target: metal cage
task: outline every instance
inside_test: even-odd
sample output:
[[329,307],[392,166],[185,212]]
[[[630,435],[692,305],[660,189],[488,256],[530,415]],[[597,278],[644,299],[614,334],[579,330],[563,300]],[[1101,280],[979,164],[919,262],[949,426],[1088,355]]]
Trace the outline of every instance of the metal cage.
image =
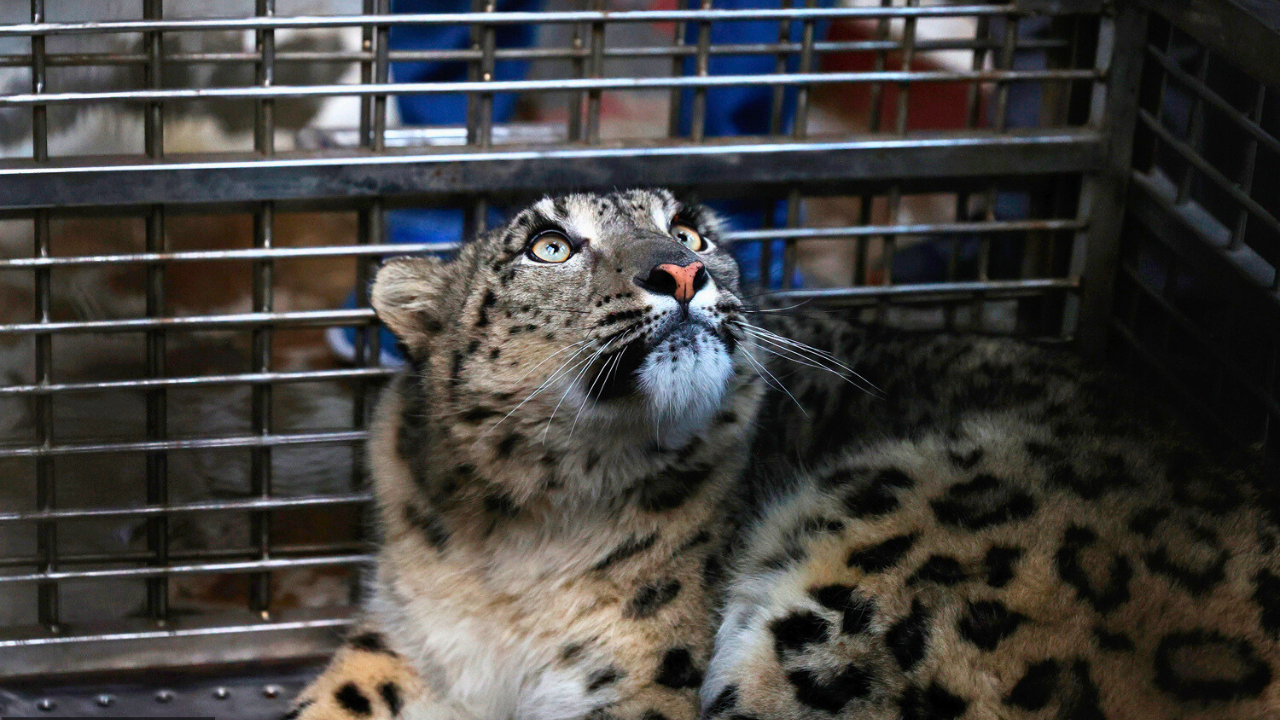
[[[197,8],[145,0],[94,18],[78,3],[37,0],[0,16],[0,241],[0,713],[12,715],[148,714],[265,716],[277,711],[347,626],[370,555],[360,512],[370,502],[361,456],[367,417],[388,368],[366,289],[380,260],[390,255],[448,250],[459,234],[388,242],[390,227],[422,208],[449,209],[473,235],[507,208],[541,193],[658,184],[738,208],[729,241],[759,248],[756,275],[786,297],[847,306],[905,325],[1059,338],[1165,384],[1211,432],[1274,459],[1280,407],[1280,192],[1280,10],[1260,0],[866,0],[832,3],[657,3],[551,2],[532,12],[476,1],[469,12],[393,13],[390,0],[259,0]],[[728,88],[766,89],[764,131],[734,135],[707,130]],[[396,120],[401,97],[452,98],[465,104],[465,124],[425,129]],[[392,41],[405,28],[453,28],[466,38],[458,47],[405,47]],[[337,362],[324,349],[325,328],[351,328],[353,361]],[[724,42],[718,29],[749,23],[770,28],[770,42]],[[401,79],[409,63],[453,64],[460,78]],[[725,72],[726,57],[768,58],[773,72]],[[537,43],[504,43],[505,31],[537,27]]]

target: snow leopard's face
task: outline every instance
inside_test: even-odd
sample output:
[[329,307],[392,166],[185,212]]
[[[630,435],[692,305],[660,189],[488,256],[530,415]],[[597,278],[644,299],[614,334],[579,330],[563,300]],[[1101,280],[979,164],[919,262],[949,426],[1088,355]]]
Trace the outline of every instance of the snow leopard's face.
[[666,191],[631,191],[602,195],[574,195],[540,201],[516,215],[510,223],[467,246],[449,265],[430,260],[400,260],[388,265],[379,276],[374,305],[419,361],[430,357],[435,373],[447,372],[451,383],[464,393],[495,392],[536,403],[542,399],[576,420],[627,419],[651,425],[661,445],[681,441],[705,426],[721,408],[736,374],[754,373],[744,330],[737,266],[720,242],[721,222],[704,207],[682,204]]

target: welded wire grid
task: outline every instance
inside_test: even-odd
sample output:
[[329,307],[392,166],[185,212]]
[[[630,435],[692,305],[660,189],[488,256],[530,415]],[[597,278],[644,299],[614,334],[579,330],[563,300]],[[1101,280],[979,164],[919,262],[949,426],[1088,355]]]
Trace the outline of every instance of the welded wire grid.
[[1140,105],[1129,212],[1111,329],[1118,351],[1135,370],[1154,371],[1199,415],[1228,437],[1265,451],[1273,462],[1277,456],[1276,424],[1280,419],[1277,373],[1280,360],[1280,274],[1280,211],[1274,170],[1280,154],[1280,89],[1251,77],[1219,52],[1210,49],[1155,15],[1143,50],[1146,58]]
[[[884,0],[839,7],[790,2],[771,10],[722,10],[709,0],[667,10],[614,9],[597,0],[536,13],[500,12],[492,2],[475,2],[469,14],[389,15],[389,0],[366,0],[350,15],[286,16],[274,0],[257,0],[245,16],[209,19],[167,18],[162,0],[144,0],[137,18],[96,22],[50,19],[45,0],[32,0],[29,21],[0,27],[0,38],[25,42],[24,50],[0,54],[0,67],[26,73],[29,86],[0,97],[4,119],[28,126],[29,155],[0,163],[0,207],[33,244],[4,251],[0,269],[32,312],[0,319],[0,340],[25,360],[0,384],[0,402],[31,419],[0,445],[0,464],[25,478],[1,509],[0,590],[16,609],[0,634],[0,676],[295,655],[324,648],[347,622],[371,549],[359,538],[356,514],[340,515],[343,532],[321,540],[283,541],[279,533],[319,512],[363,508],[369,501],[360,452],[375,393],[389,374],[366,290],[382,257],[449,249],[448,241],[385,245],[388,210],[423,205],[465,208],[467,234],[484,230],[492,213],[547,190],[651,184],[673,185],[702,200],[751,199],[759,218],[728,233],[728,242],[783,241],[782,290],[798,300],[864,305],[880,316],[924,324],[1064,337],[1072,334],[1079,277],[1069,267],[1092,229],[1079,201],[1083,177],[1101,164],[1105,58],[1115,48],[1093,3],[954,3]],[[704,126],[718,87],[770,87],[769,133],[747,138],[709,137]],[[51,153],[51,144],[86,108],[136,118],[143,132],[137,149]],[[348,263],[352,307],[296,308],[279,291],[292,262]],[[251,143],[192,152],[165,135],[195,108],[251,115]],[[392,109],[397,95],[466,96],[465,128],[396,128]],[[281,346],[326,326],[355,328],[353,363],[283,363]],[[141,244],[104,250],[57,244],[58,226],[94,217],[141,225]],[[319,608],[279,602],[282,571],[331,571],[350,588],[342,601]],[[343,486],[279,488],[283,464],[332,446],[346,449]],[[119,417],[120,431],[96,435],[63,430],[59,422],[89,400],[141,396],[141,418]],[[251,217],[245,246],[189,247],[175,227],[193,218]],[[358,99],[349,128],[283,127],[294,103],[336,97]],[[88,284],[133,271],[125,287],[87,286],[141,300],[127,312],[61,300],[59,276]],[[466,26],[469,48],[432,50],[391,48],[393,26]],[[298,212],[353,219],[353,238],[282,244],[282,229]],[[293,425],[280,414],[322,387],[342,395],[341,419],[324,427]],[[122,339],[140,340],[141,366],[58,370]],[[394,82],[397,62],[465,62],[466,81]],[[1232,249],[1255,247],[1275,220],[1255,202],[1230,219]],[[629,96],[659,107],[656,133],[631,130],[610,118],[610,103]],[[714,27],[751,20],[778,24],[777,43],[712,43]],[[177,305],[191,285],[244,285],[246,307]],[[195,398],[218,397],[240,420],[204,427],[176,420]],[[176,544],[176,532],[217,518],[243,520],[221,545]],[[241,484],[175,495],[175,489],[198,464],[228,468]],[[715,58],[746,54],[774,57],[773,74],[729,75],[713,72]],[[564,43],[500,48],[498,28],[532,22]],[[495,125],[495,98],[507,92],[542,110],[539,121]],[[354,67],[355,81],[281,84],[290,67]],[[896,277],[909,250],[941,247],[942,275]],[[338,49],[298,49],[281,38],[339,30],[358,33],[358,43]],[[171,86],[193,67],[242,69],[233,85]],[[194,577],[223,604],[173,607],[181,584]],[[949,117],[913,117],[918,100],[955,90]],[[1191,172],[1171,179],[1186,199],[1215,178],[1194,163]],[[1275,142],[1248,111],[1235,118],[1256,137],[1251,153],[1268,152]],[[1010,97],[1031,88],[1032,120],[1010,125]],[[105,549],[86,549],[79,533],[120,533],[130,536]],[[1188,75],[1199,115],[1216,111],[1194,68]],[[72,70],[127,68],[104,84],[84,84]],[[499,62],[529,61],[527,78],[496,80]],[[250,41],[203,47],[191,37],[237,32]],[[203,355],[242,343],[245,351],[235,363],[217,365]],[[659,41],[623,42],[628,27],[655,25]],[[97,606],[109,593],[140,604],[126,613]],[[841,98],[862,92],[862,111],[840,118]],[[796,289],[793,279],[818,266],[835,270]],[[109,50],[82,50],[74,38],[112,39]],[[769,277],[773,247],[764,242],[758,276]],[[942,21],[962,20],[963,31],[925,32]],[[961,65],[927,62],[943,52],[963,55]],[[1274,399],[1275,348],[1270,349],[1268,390]],[[1043,33],[1019,33],[1025,22],[1042,23]],[[180,352],[198,338],[196,363]]]

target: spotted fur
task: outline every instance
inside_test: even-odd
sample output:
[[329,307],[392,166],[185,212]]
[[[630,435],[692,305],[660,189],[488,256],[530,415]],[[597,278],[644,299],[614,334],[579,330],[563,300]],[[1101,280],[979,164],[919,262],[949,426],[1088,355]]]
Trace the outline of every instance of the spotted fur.
[[906,335],[816,317],[779,319],[779,333],[826,340],[828,348],[860,359],[858,370],[881,386],[880,397],[843,389],[832,379],[797,374],[790,389],[810,408],[839,403],[841,412],[800,414],[787,398],[771,398],[761,444],[809,461],[782,493],[755,483],[759,517],[740,532],[743,549],[733,562],[717,644],[702,692],[706,718],[836,718],[1272,718],[1280,715],[1276,530],[1254,484],[1262,475],[1246,461],[1224,460],[1193,443],[1168,408],[1057,351],[1006,340]]
[[[363,626],[292,711],[298,718],[634,718],[638,720],[864,718],[1260,718],[1280,715],[1280,555],[1252,465],[1222,459],[1195,445],[1165,409],[1058,351],[1007,340],[906,335],[817,312],[753,310],[745,303],[713,215],[660,191],[543,200],[445,262],[395,260],[380,272],[373,296],[379,315],[404,343],[411,362],[380,403],[369,452],[384,540]],[[641,282],[650,266],[703,261],[710,279],[686,307]],[[549,268],[528,258],[530,241],[548,229],[566,234],[578,250],[566,264]],[[668,232],[677,218],[713,241],[706,252],[687,251]],[[763,364],[770,352],[803,362]]]

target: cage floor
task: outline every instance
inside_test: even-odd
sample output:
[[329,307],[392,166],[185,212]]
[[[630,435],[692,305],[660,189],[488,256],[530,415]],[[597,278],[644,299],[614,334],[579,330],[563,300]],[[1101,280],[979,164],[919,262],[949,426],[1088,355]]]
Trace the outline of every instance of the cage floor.
[[149,672],[145,675],[114,675],[110,679],[89,677],[55,684],[40,682],[0,685],[0,717],[170,717],[235,718],[239,720],[274,720],[287,711],[294,697],[321,669],[322,663],[242,666],[223,670],[174,673]]

